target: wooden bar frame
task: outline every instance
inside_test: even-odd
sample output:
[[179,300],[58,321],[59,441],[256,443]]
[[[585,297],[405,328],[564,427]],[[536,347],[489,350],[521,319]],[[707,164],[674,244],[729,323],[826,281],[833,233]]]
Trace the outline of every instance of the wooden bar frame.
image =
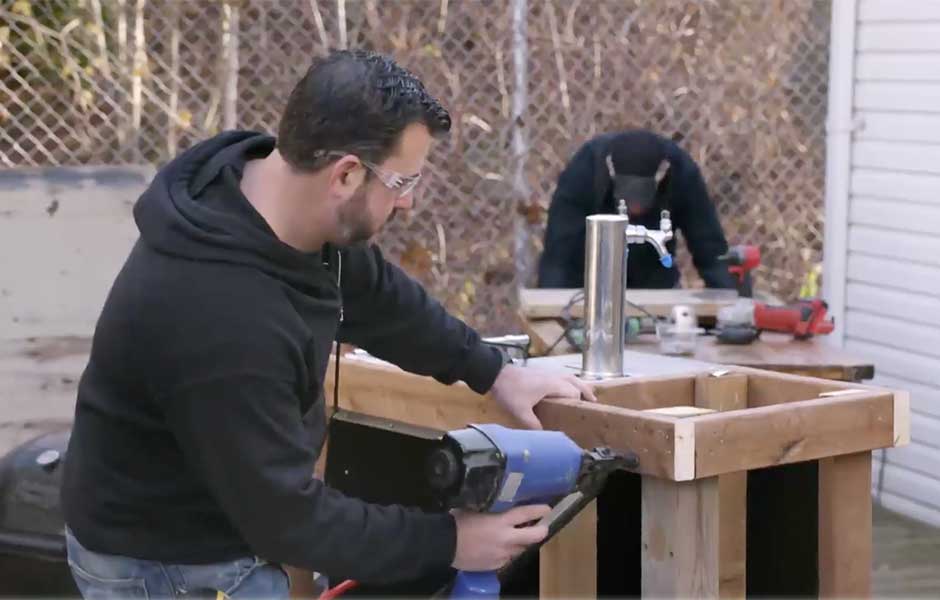
[[[547,398],[535,410],[545,428],[563,431],[583,447],[608,446],[616,450],[635,452],[641,460],[637,471],[643,478],[643,596],[741,598],[746,594],[746,471],[806,461],[819,461],[819,592],[828,596],[865,596],[870,588],[871,527],[870,450],[906,444],[909,440],[909,397],[905,393],[864,385],[823,380],[744,368],[731,368],[663,377],[635,377],[605,381],[597,386],[598,403]],[[517,426],[494,402],[461,384],[446,386],[374,359],[346,357],[342,362],[339,399],[341,408],[445,430],[483,422]],[[542,572],[543,597],[590,597],[596,594],[596,554],[585,550],[596,546],[596,512],[575,520],[540,552],[554,569]],[[846,510],[835,510],[850,498],[856,498]],[[326,388],[332,389],[332,367]]]

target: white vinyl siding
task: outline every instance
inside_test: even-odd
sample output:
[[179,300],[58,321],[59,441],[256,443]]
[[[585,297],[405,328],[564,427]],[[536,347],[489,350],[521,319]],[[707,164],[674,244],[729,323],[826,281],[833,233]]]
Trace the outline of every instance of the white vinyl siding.
[[887,507],[940,527],[940,0],[859,0],[855,41],[853,138],[846,246],[845,298],[843,330],[846,349],[875,362],[875,384],[911,391],[911,445],[874,454],[873,490],[875,497]]

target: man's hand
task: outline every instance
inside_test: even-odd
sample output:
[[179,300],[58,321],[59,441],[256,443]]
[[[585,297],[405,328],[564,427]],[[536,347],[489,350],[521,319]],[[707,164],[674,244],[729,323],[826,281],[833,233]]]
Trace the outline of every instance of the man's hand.
[[531,429],[542,429],[541,424],[532,409],[545,397],[582,398],[593,402],[597,401],[591,386],[574,375],[562,375],[533,368],[522,368],[508,363],[499,373],[490,391],[495,401],[512,415],[524,426]]
[[455,557],[452,566],[457,569],[471,571],[487,571],[499,569],[524,551],[526,547],[542,541],[548,535],[548,527],[543,524],[525,525],[544,517],[551,511],[548,505],[529,505],[517,507],[500,514],[485,514],[454,511],[457,529],[457,544]]

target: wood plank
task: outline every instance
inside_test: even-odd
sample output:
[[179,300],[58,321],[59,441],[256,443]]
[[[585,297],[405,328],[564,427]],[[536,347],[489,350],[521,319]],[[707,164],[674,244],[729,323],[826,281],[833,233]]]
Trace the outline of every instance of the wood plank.
[[871,463],[871,451],[826,458],[819,461],[819,597],[870,597],[871,591],[872,552]]
[[[853,169],[851,180],[851,192],[855,195],[907,201],[940,206],[940,176],[902,172],[883,171],[860,168]],[[910,118],[912,122],[929,117],[923,115],[906,115],[902,113],[887,113],[901,117]],[[931,116],[931,119],[940,118]]]
[[[446,386],[428,378],[403,371],[396,367],[347,356],[343,358],[340,371],[340,404],[342,408],[376,416],[444,430],[460,428],[470,423],[495,423],[516,428],[520,426],[488,396],[478,395],[463,383]],[[550,398],[539,403],[536,412],[545,428],[564,432],[582,447],[608,446],[617,451],[633,451],[641,458],[638,472],[668,479],[691,479],[694,474],[694,451],[693,428],[674,419],[608,405],[568,399]],[[332,366],[328,371],[327,388],[332,387]]]
[[860,385],[847,382],[836,382],[790,374],[781,373],[772,375],[757,371],[749,371],[745,369],[748,374],[748,407],[753,408],[770,406],[808,400],[816,398],[822,393],[831,391],[857,387],[866,388]]
[[695,376],[664,375],[660,376],[634,377],[595,383],[595,393],[601,403],[628,409],[648,411],[654,409],[678,406],[690,406],[694,399]]
[[564,337],[564,327],[560,319],[527,319],[520,310],[518,315],[524,333],[530,336],[530,356],[539,357],[549,355],[560,355],[573,353],[577,351]]
[[[626,300],[642,307],[649,313],[659,316],[669,316],[674,305],[683,304],[693,306],[698,316],[716,316],[719,308],[733,304],[737,299],[737,293],[733,290],[721,290],[713,289],[691,290],[627,289],[625,293]],[[528,319],[558,318],[574,295],[584,291],[580,289],[534,288],[525,288],[520,290],[520,311]],[[571,317],[583,317],[583,301],[572,303],[570,310]],[[625,304],[625,316],[642,316],[644,312],[629,304]]]
[[689,482],[670,482],[645,476],[642,481],[642,573],[641,584],[643,597],[658,598],[717,598],[719,594],[719,561],[718,532],[719,514],[717,478],[711,477]]
[[911,323],[920,323],[926,325],[940,326],[940,292],[935,296],[901,291],[861,282],[849,282],[846,287],[846,307],[851,310],[860,310],[872,314],[887,316],[903,315],[905,320]]
[[870,111],[860,111],[857,116],[862,125],[855,134],[855,140],[940,143],[940,115],[930,115],[926,114]]
[[871,392],[755,408],[733,413],[717,413],[683,420],[694,424],[695,430],[696,478],[804,461],[880,448],[892,447],[894,443],[894,395],[889,392]]
[[925,204],[913,203],[895,199],[883,199],[855,196],[851,202],[849,214],[850,224],[865,225],[927,234],[940,235],[940,205],[934,206]]
[[909,262],[851,252],[848,257],[847,268],[847,277],[849,281],[863,282],[908,291],[933,295],[937,295],[936,283],[936,268],[930,265],[907,263]]
[[859,225],[850,225],[848,235],[848,248],[850,252],[857,252],[894,259],[898,262],[906,262],[919,263],[928,267],[933,270],[933,275],[929,281],[935,282],[940,265],[940,236],[932,236],[924,234],[889,231],[875,227]]
[[928,113],[940,113],[940,84],[931,82],[927,83],[890,82],[860,81],[856,84],[855,95],[855,108],[860,109],[887,110],[896,111],[914,111]]
[[[732,345],[720,344],[714,336],[699,336],[692,358],[706,363],[742,366],[847,381],[872,378],[874,367],[871,361],[834,347],[821,338],[806,340],[794,340],[792,336],[765,331],[757,341],[746,345]],[[631,350],[656,354],[660,353],[658,341],[651,335],[640,335],[628,345]]]
[[[737,472],[719,475],[719,597],[724,598],[743,598],[746,594],[746,575],[747,535],[746,531],[747,515],[747,472]],[[732,372],[717,376],[713,374],[701,375],[696,378],[695,397],[696,406],[718,411],[742,410],[747,408],[748,388],[748,377],[743,373]]]
[[858,54],[856,65],[856,79],[860,81],[900,81],[931,82],[940,80],[939,57],[930,53],[885,53],[863,52]]
[[[752,344],[742,346],[719,344],[714,336],[700,336],[692,359],[700,366],[699,371],[711,369],[716,365],[735,365],[842,381],[858,381],[872,378],[874,367],[872,361],[858,354],[834,347],[821,337],[798,342],[789,335],[766,332]],[[662,356],[656,336],[643,334],[630,341],[625,352],[625,365],[629,366],[627,372],[644,366],[635,358],[640,354]],[[580,357],[574,356],[571,360],[572,372],[576,372],[580,367]],[[660,359],[678,364],[682,359],[674,357]],[[545,358],[537,358],[533,364],[541,364]]]
[[[666,356],[656,353],[635,351],[631,348],[624,350],[623,362],[624,378],[604,380],[594,385],[607,385],[612,382],[616,384],[651,377],[686,377],[711,371],[720,367],[714,364],[678,356]],[[560,372],[579,374],[582,367],[582,354],[569,354],[556,356],[538,357],[529,360],[528,365],[540,368],[548,368]],[[672,404],[681,404],[685,401],[677,401]],[[670,404],[661,404],[666,407]]]
[[597,594],[597,500],[591,502],[580,511],[577,516],[539,550],[539,598],[594,598]]
[[857,48],[860,52],[883,51],[920,51],[935,52],[940,51],[940,22],[925,21],[898,23],[871,23],[861,22],[858,29]]

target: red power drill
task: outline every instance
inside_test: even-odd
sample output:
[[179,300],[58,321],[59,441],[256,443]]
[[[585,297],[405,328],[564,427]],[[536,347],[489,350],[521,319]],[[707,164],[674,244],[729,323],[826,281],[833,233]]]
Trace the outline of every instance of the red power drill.
[[761,257],[760,247],[753,245],[736,245],[730,247],[726,253],[718,257],[718,260],[727,264],[729,272],[736,278],[739,295],[743,297],[752,297],[753,291],[750,272],[760,265]]
[[717,338],[720,343],[735,344],[745,344],[753,342],[763,330],[792,334],[795,339],[807,339],[815,335],[828,334],[834,330],[834,322],[826,317],[828,307],[825,301],[818,299],[800,300],[797,303],[785,306],[771,306],[751,300],[742,300],[737,304],[719,313],[719,332]]

